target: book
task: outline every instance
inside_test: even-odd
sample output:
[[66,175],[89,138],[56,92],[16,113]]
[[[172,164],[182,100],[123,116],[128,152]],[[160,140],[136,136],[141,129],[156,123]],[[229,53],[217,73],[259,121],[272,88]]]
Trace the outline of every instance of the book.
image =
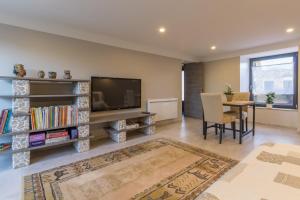
[[38,133],[30,134],[29,139],[30,142],[40,141],[44,141],[46,138],[46,133],[45,132],[42,132]]
[[70,139],[74,139],[78,138],[78,129],[77,128],[73,128],[69,130],[70,135]]
[[9,143],[0,143],[0,152],[3,151],[7,150],[11,148],[11,144]]
[[46,144],[58,143],[59,142],[68,141],[70,139],[69,136],[65,136],[67,137],[62,137],[56,138],[46,139]]
[[68,136],[68,132],[66,131],[62,132],[50,133],[51,134],[48,133],[46,137],[47,139],[56,138],[64,137]]
[[31,128],[32,130],[45,129],[49,129],[53,128],[58,127],[70,126],[78,124],[78,108],[75,106],[70,105],[67,105],[63,106],[57,106],[43,107],[31,108],[31,118],[30,116],[31,122]]
[[6,120],[4,127],[3,133],[9,133],[11,130],[12,124],[11,123],[12,119],[11,121],[12,117],[12,110],[8,110],[8,112]]
[[1,111],[0,122],[0,134],[2,134],[2,130],[1,132],[2,129],[3,121],[2,121],[4,117],[4,110]]
[[35,141],[29,142],[29,146],[32,147],[42,146],[45,145],[46,141],[45,143],[45,140],[41,140],[43,141]]
[[3,134],[4,133],[4,129],[5,127],[8,114],[9,110],[8,112],[8,109],[4,109],[2,113],[1,121],[0,134]]

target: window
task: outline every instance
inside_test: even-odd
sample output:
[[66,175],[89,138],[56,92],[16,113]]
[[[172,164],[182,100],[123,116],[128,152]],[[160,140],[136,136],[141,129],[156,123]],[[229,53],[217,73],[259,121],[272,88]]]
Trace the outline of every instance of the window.
[[297,83],[298,75],[297,77],[298,57],[298,53],[296,52],[294,53],[284,54],[272,56],[257,58],[250,59],[250,85],[251,99],[255,101],[258,106],[265,106],[266,94],[270,92],[275,92],[276,96],[274,103],[274,107],[279,108],[297,108]]
[[266,92],[270,92],[274,91],[274,81],[264,81],[264,91]]

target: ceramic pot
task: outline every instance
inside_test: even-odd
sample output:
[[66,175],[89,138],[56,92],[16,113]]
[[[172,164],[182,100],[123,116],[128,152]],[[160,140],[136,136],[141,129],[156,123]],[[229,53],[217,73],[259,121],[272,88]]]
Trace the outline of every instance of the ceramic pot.
[[232,101],[233,97],[233,94],[227,95],[229,94],[226,94],[226,98],[228,102]]
[[51,79],[56,79],[57,75],[57,73],[55,72],[48,72],[48,77]]
[[270,109],[271,108],[273,108],[273,104],[266,104],[266,107]]
[[14,67],[13,73],[18,77],[22,77],[26,76],[26,71],[23,64],[15,64]]
[[64,79],[72,79],[71,73],[70,70],[65,70],[64,73]]
[[37,75],[39,76],[37,77],[43,79],[45,76],[45,72],[43,70],[39,70],[41,71],[38,71]]

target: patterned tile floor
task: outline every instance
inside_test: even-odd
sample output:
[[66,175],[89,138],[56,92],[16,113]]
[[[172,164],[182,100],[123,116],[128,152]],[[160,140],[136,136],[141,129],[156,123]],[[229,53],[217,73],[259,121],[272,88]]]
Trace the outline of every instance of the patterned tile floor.
[[109,140],[102,140],[92,144],[92,149],[88,152],[79,154],[71,147],[64,147],[57,149],[38,152],[33,154],[32,163],[30,166],[18,170],[11,169],[11,157],[8,155],[0,155],[0,177],[1,183],[0,192],[0,199],[10,200],[21,199],[22,193],[22,177],[33,173],[73,162],[108,152],[155,138],[162,137],[170,138],[194,145],[201,148],[226,156],[236,159],[241,160],[256,147],[265,143],[281,143],[296,144],[300,145],[300,134],[294,129],[262,125],[257,125],[256,137],[250,135],[245,137],[242,145],[238,145],[238,140],[233,141],[231,132],[227,131],[225,136],[221,145],[218,144],[218,138],[214,133],[213,129],[209,130],[209,134],[207,140],[203,140],[202,133],[201,121],[196,119],[187,118],[181,122],[174,123],[157,127],[157,134],[152,136],[137,135],[130,137],[126,143],[122,144],[117,144]]

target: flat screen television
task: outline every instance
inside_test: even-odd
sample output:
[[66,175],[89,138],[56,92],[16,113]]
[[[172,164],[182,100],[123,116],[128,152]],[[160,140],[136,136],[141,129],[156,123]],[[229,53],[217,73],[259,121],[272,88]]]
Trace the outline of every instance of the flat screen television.
[[103,111],[118,110],[120,109],[141,108],[141,79],[114,78],[108,77],[91,77],[92,107],[92,112]]

